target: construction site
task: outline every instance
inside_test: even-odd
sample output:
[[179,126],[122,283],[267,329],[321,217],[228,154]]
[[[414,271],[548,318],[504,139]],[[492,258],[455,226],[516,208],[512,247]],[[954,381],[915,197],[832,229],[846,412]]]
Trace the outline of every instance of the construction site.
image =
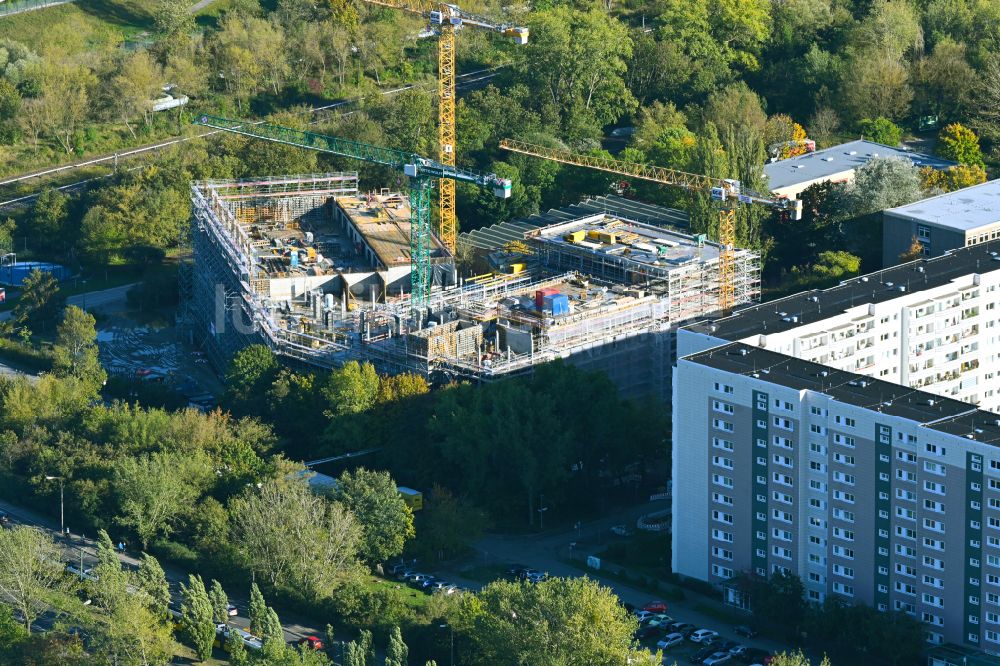
[[[589,368],[604,370],[626,395],[669,396],[675,325],[719,310],[721,245],[655,223],[657,208],[668,221],[671,211],[646,204],[642,222],[628,217],[629,208],[572,216],[542,227],[526,226],[517,236],[524,250],[500,270],[469,279],[459,278],[454,256],[435,235],[429,248],[433,277],[427,306],[412,300],[409,209],[406,196],[392,191],[359,192],[356,172],[192,183],[194,269],[182,312],[195,344],[203,348],[220,371],[237,350],[260,342],[287,359],[314,367],[336,367],[350,360],[371,361],[382,373],[415,372],[440,381],[461,378],[479,381],[530,371],[533,366],[559,358]],[[750,251],[732,250],[732,293],[736,304],[750,303],[759,296],[759,257]]]

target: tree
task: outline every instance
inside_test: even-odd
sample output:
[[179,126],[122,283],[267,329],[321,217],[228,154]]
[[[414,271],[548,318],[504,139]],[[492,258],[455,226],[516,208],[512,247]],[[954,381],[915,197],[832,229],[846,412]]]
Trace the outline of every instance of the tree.
[[[358,549],[361,542],[361,531],[353,515],[340,504],[331,502],[312,493],[304,480],[278,482],[271,480],[263,483],[260,488],[252,488],[230,502],[232,520],[232,542],[247,567],[273,586],[288,585],[314,600],[329,594],[356,570]],[[289,534],[296,534],[294,539],[287,538]]]
[[966,60],[966,45],[945,37],[936,43],[930,57],[924,58],[917,63],[918,103],[922,112],[928,112],[948,120],[960,117],[968,106],[972,91],[976,90],[977,74]]
[[22,103],[22,98],[20,93],[14,85],[6,79],[0,78],[0,142],[11,143],[17,138],[19,128],[17,122]]
[[0,531],[0,591],[21,616],[26,632],[30,634],[32,623],[47,606],[46,601],[47,595],[59,586],[63,574],[59,549],[47,534],[33,527],[17,526],[12,529]]
[[553,578],[533,586],[497,580],[483,588],[475,603],[463,604],[461,622],[469,627],[468,635],[474,647],[469,663],[499,666],[526,664],[586,664],[596,666],[616,666],[627,663],[648,663],[651,655],[633,646],[633,635],[638,625],[636,619],[627,612],[610,589],[584,577],[568,579]]
[[362,629],[359,633],[358,643],[359,651],[363,658],[365,666],[375,666],[375,660],[376,656],[375,651],[372,632],[366,629]]
[[67,155],[74,151],[74,137],[92,110],[91,101],[88,95],[88,89],[92,88],[96,81],[96,77],[90,69],[80,64],[46,58],[39,66],[42,84],[41,95],[41,118],[45,131],[57,140]]
[[370,564],[386,561],[401,554],[407,541],[415,535],[412,512],[399,493],[395,483],[387,472],[373,471],[360,468],[353,472],[346,470],[338,479],[338,485],[333,496],[353,514],[360,524],[363,536],[360,554]]
[[820,144],[825,145],[832,141],[833,137],[839,126],[839,118],[836,112],[831,108],[827,106],[820,106],[809,120],[809,134]]
[[140,560],[140,565],[136,573],[136,582],[138,586],[148,597],[150,601],[149,605],[155,616],[164,619],[168,618],[171,599],[169,583],[161,566],[155,557],[147,553],[142,553]]
[[409,650],[403,639],[399,626],[398,625],[393,627],[389,637],[386,660],[386,666],[407,666]]
[[102,529],[98,531],[97,548],[97,556],[98,562],[93,571],[95,580],[91,584],[97,604],[105,609],[112,610],[122,605],[128,595],[129,573],[123,569],[114,544],[106,531]]
[[904,117],[908,111],[914,93],[909,83],[909,71],[907,65],[900,57],[867,49],[856,54],[846,69],[843,85],[846,108],[854,118],[873,117],[885,117],[891,119],[898,119]]
[[152,100],[159,96],[163,78],[163,71],[146,50],[139,50],[128,56],[117,74],[111,82],[114,102],[120,118],[135,139],[136,135],[129,121],[137,116],[142,116],[148,125],[152,112]]
[[34,202],[29,219],[28,229],[32,235],[47,242],[53,242],[57,248],[65,246],[67,233],[65,226],[69,215],[69,197],[59,190],[53,188],[42,191]]
[[742,80],[712,93],[706,103],[704,116],[706,121],[714,124],[721,136],[726,136],[730,133],[744,127],[751,127],[764,132],[767,121],[761,98]]
[[262,634],[264,624],[266,620],[267,608],[265,600],[256,583],[252,581],[251,585],[248,609],[248,615],[250,623],[250,633],[259,636]]
[[902,129],[890,120],[883,117],[879,117],[874,119],[863,118],[859,123],[859,128],[863,136],[867,139],[874,142],[894,147],[898,146],[902,136]]
[[945,192],[949,192],[986,182],[987,174],[983,166],[959,164],[942,170],[931,167],[921,167],[920,172],[921,185],[924,190],[929,191],[939,190]]
[[248,666],[250,659],[245,645],[240,635],[232,632],[226,640],[225,650],[229,653],[228,656],[231,666]]
[[847,252],[841,251],[825,251],[820,253],[816,263],[811,265],[804,271],[793,269],[793,274],[797,275],[803,288],[822,288],[854,276],[860,273],[861,259]]
[[487,519],[484,513],[467,501],[460,501],[445,487],[435,484],[423,512],[421,528],[414,546],[428,559],[438,558],[442,559],[461,554],[468,544],[478,539],[482,534],[487,524]]
[[281,657],[285,649],[285,642],[283,629],[276,611],[272,608],[268,607],[264,615],[260,637],[262,638],[264,655],[267,660],[273,661]]
[[6,604],[0,604],[0,654],[10,654],[15,646],[29,636],[28,631],[15,619],[12,608]]
[[[775,666],[811,666],[811,662],[804,654],[801,650],[792,653],[782,652],[774,655],[768,663]],[[832,666],[828,657],[824,656],[819,666]]]
[[192,455],[188,454],[158,451],[141,457],[123,457],[115,462],[113,486],[119,499],[120,514],[116,518],[118,523],[135,531],[145,549],[156,536],[169,534],[179,519],[188,513],[211,479],[212,466],[203,454]]
[[992,140],[1000,139],[1000,54],[994,54],[988,58],[981,74],[979,84],[976,88],[974,97],[977,101],[975,108],[975,127]]
[[229,624],[229,615],[228,611],[229,603],[229,599],[219,581],[212,579],[208,594],[213,612],[213,619],[216,624]]
[[360,363],[351,360],[341,368],[330,373],[324,392],[329,401],[331,414],[339,415],[360,413],[368,410],[375,404],[378,398],[379,384],[379,376],[370,362]]
[[899,263],[905,263],[915,261],[922,258],[924,253],[924,247],[917,237],[913,236],[911,240],[911,244],[908,249],[899,255]]
[[937,151],[942,157],[964,164],[984,167],[984,162],[977,136],[972,130],[958,123],[953,123],[944,127],[939,134]]
[[273,352],[267,346],[260,344],[253,344],[242,349],[233,356],[225,377],[225,381],[229,400],[249,412],[262,401],[262,395],[265,389],[272,381],[278,369],[278,362]]
[[58,376],[73,376],[97,389],[104,384],[107,376],[99,360],[95,317],[77,306],[69,306],[64,310],[63,319],[57,329],[57,337],[53,350],[53,368]]
[[213,611],[211,601],[200,576],[190,575],[188,585],[181,584],[182,603],[180,612],[183,631],[193,645],[199,660],[204,661],[211,657],[213,644],[216,636],[216,629],[213,619]]
[[636,102],[623,80],[632,51],[632,42],[624,25],[604,12],[596,9],[585,11],[566,5],[559,5],[530,14],[529,27],[534,36],[526,46],[518,49],[516,67],[518,81],[532,90],[533,106],[545,115],[554,118],[567,136],[577,139],[600,136],[602,127],[615,122],[623,115],[635,108]]
[[36,322],[45,322],[54,318],[61,306],[64,299],[59,293],[59,287],[58,280],[49,272],[33,269],[23,281],[21,294],[13,311],[13,320],[20,325]]

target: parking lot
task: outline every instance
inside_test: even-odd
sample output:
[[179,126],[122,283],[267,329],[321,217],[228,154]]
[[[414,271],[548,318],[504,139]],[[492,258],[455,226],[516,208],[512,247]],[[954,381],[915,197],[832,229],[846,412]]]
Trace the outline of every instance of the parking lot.
[[748,638],[753,638],[755,634],[747,627],[700,627],[684,621],[683,617],[674,617],[666,603],[653,601],[641,609],[630,609],[640,620],[640,628],[635,634],[640,643],[652,651],[663,650],[665,664],[682,663],[712,666],[724,664],[767,664],[769,654],[765,651],[751,647],[746,644]]

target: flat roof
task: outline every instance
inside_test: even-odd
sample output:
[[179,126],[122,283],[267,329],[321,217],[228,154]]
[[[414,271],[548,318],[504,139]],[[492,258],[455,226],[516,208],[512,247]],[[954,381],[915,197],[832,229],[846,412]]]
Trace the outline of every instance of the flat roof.
[[957,163],[933,156],[863,140],[857,140],[798,156],[766,164],[763,169],[772,191],[816,180],[827,178],[840,173],[857,169],[876,157],[898,157],[912,161],[917,167],[930,166],[936,169],[946,169]]
[[[637,264],[663,269],[684,265],[692,261],[708,261],[717,259],[720,253],[720,247],[717,243],[707,240],[700,245],[694,237],[673,231],[668,228],[635,222],[623,219],[611,213],[600,213],[595,215],[545,227],[526,234],[527,239],[537,242],[541,242],[564,251],[588,252]],[[583,235],[583,239],[573,239],[573,233]]]
[[746,375],[795,390],[808,390],[827,395],[839,402],[909,420],[934,430],[1000,447],[1000,415],[975,408],[971,404],[858,374],[836,369],[755,346],[738,343],[732,343],[684,357],[688,361],[735,374]]
[[509,242],[515,240],[524,240],[526,233],[536,229],[598,213],[609,213],[625,219],[658,226],[667,225],[680,228],[688,228],[690,219],[688,213],[680,210],[647,203],[614,195],[609,195],[587,199],[576,204],[538,214],[461,233],[458,241],[483,250],[491,251],[499,249]]
[[847,280],[836,286],[823,290],[810,290],[787,297],[736,310],[730,317],[714,320],[704,320],[688,325],[687,329],[731,341],[740,340],[752,335],[783,332],[838,315],[853,307],[869,303],[878,303],[898,298],[910,293],[941,286],[965,275],[1000,270],[1000,239],[953,250],[939,257],[918,260]]
[[984,226],[1000,223],[1000,179],[997,179],[887,210],[885,214],[895,217],[961,231],[968,231]]
[[[411,261],[410,252],[410,205],[407,197],[397,192],[385,192],[378,194],[364,194],[336,197],[335,200],[382,264],[387,268],[409,265]],[[432,235],[431,256],[441,256],[447,252],[437,236]]]

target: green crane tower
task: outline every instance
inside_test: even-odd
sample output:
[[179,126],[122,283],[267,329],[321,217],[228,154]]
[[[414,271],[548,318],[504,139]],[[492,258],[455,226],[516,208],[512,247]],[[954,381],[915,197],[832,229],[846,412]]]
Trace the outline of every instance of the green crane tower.
[[472,183],[491,190],[498,198],[510,198],[512,181],[500,178],[494,174],[483,174],[460,168],[407,152],[285,127],[265,122],[247,122],[206,115],[195,119],[194,124],[265,140],[355,159],[392,168],[403,172],[410,179],[409,198],[411,210],[410,252],[411,256],[411,303],[414,310],[421,310],[429,304],[432,274],[430,255],[432,227],[431,222],[430,194],[435,180],[444,179]]

